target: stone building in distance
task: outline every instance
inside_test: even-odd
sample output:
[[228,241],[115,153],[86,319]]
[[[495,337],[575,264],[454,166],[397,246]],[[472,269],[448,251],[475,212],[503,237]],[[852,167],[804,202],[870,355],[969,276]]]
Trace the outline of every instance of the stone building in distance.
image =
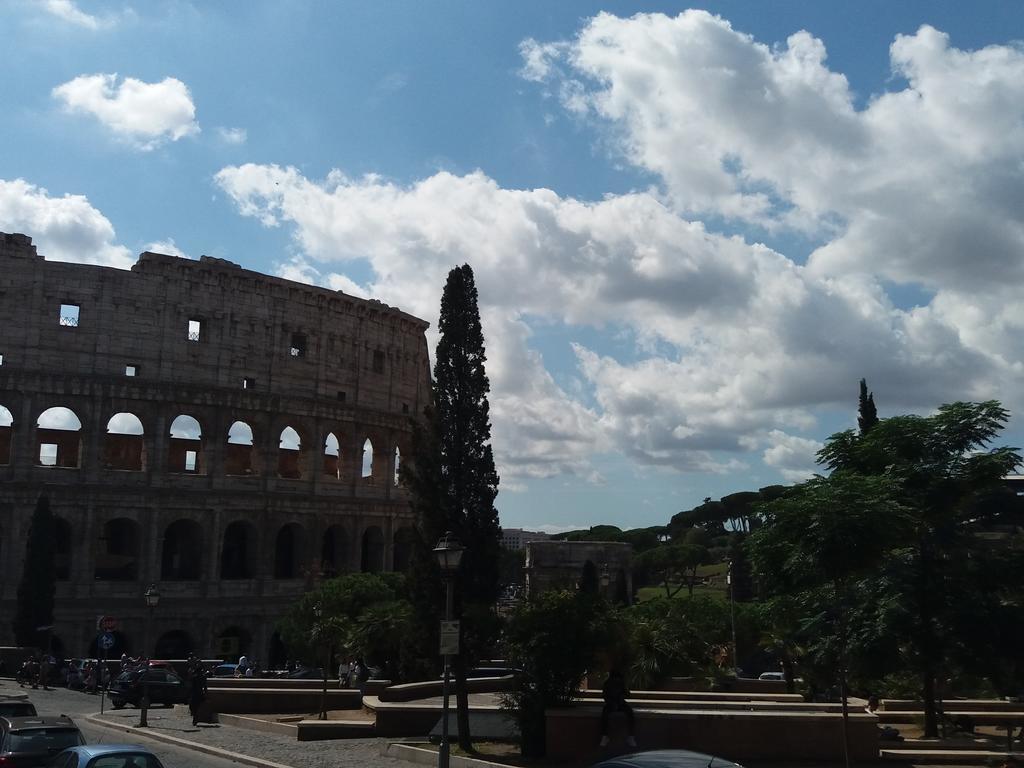
[[[431,390],[425,322],[384,304],[249,271],[225,260],[202,257],[199,261],[146,252],[130,270],[46,261],[25,235],[0,233],[0,559],[0,645],[12,644],[11,624],[30,516],[40,493],[45,493],[58,520],[54,651],[70,655],[95,652],[96,616],[111,615],[118,620],[116,655],[123,651],[178,658],[191,651],[210,656],[247,653],[265,662],[283,662],[286,651],[274,633],[274,623],[298,597],[325,576],[352,571],[401,570],[409,557],[412,513],[396,474],[401,460],[410,456],[411,418],[425,407]],[[152,582],[163,595],[148,632],[143,594]]]

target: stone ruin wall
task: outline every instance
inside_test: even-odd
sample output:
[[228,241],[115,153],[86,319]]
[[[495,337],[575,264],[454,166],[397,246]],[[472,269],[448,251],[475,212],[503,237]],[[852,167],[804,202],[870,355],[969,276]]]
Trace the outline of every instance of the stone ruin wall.
[[[413,522],[405,490],[396,482],[396,461],[410,458],[411,420],[428,403],[430,382],[425,322],[384,304],[253,272],[218,258],[193,260],[146,252],[130,270],[46,261],[24,235],[0,233],[0,407],[0,469],[0,645],[8,644],[29,519],[39,493],[46,492],[59,522],[56,637],[66,654],[83,654],[94,637],[97,614],[119,619],[118,644],[131,652],[188,645],[207,655],[233,646],[264,658],[285,652],[272,639],[273,625],[291,603],[321,577],[337,572],[401,568],[408,555],[407,536]],[[79,430],[38,428],[39,415],[53,406],[71,409],[82,425]],[[114,414],[134,414],[144,434],[107,434]],[[147,630],[142,594],[152,582],[164,595]],[[245,422],[251,429],[252,446],[227,441],[234,422]],[[364,444],[372,443],[372,471],[364,477]],[[293,428],[299,445],[281,443],[285,427]],[[324,450],[329,434],[338,440],[337,458]],[[199,430],[181,430],[183,414],[197,421]]]

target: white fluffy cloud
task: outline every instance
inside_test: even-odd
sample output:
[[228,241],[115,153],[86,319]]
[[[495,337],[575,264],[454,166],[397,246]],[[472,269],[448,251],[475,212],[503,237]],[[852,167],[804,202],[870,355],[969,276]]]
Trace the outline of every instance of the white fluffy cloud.
[[115,232],[112,223],[82,195],[50,196],[47,190],[20,179],[8,181],[0,179],[0,231],[25,233],[31,236],[40,253],[50,259],[128,268],[135,262],[127,248],[115,242]]
[[168,77],[158,83],[148,83],[129,77],[118,82],[117,74],[82,75],[54,88],[52,94],[69,112],[89,114],[120,138],[141,149],[150,150],[169,140],[173,141],[199,133],[200,128],[195,119],[195,108],[188,87],[177,78]]
[[764,463],[779,470],[783,477],[788,481],[799,482],[812,476],[816,472],[820,472],[821,468],[816,466],[815,458],[817,453],[824,445],[819,441],[788,434],[779,430],[772,430],[767,436],[767,440],[770,444],[763,454]]
[[234,145],[244,144],[247,140],[247,132],[245,128],[231,127],[222,127],[217,127],[217,134],[224,143]]
[[170,255],[185,258],[192,258],[187,254],[175,243],[174,238],[168,238],[165,240],[152,242],[146,245],[143,250],[161,254]]
[[39,4],[43,9],[53,16],[73,25],[92,30],[97,30],[111,24],[111,20],[107,18],[101,18],[82,11],[73,0],[42,0]]

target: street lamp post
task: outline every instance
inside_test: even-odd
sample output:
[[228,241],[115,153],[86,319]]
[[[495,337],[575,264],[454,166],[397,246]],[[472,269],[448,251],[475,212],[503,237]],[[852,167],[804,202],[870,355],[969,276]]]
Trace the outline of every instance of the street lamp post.
[[[327,662],[324,661],[322,667],[322,692],[318,719],[327,720]],[[316,620],[315,634],[317,641],[317,645],[324,645],[324,628],[322,619],[323,615],[323,611],[321,603],[317,602],[314,606],[313,610]]]
[[[446,532],[433,551],[437,559],[445,585],[446,596],[445,623],[450,627],[453,619],[454,599],[454,580],[465,549],[460,545],[451,532]],[[444,661],[442,722],[442,740],[439,748],[438,759],[438,768],[448,768],[450,751],[449,738],[449,692],[452,649],[458,652],[458,648],[447,646],[442,632],[442,650]]]
[[[159,602],[161,596],[156,586],[152,583],[144,594],[145,603],[147,608],[147,619],[145,637],[152,640],[152,627],[153,613]],[[149,659],[146,655],[142,674],[143,686],[142,691],[140,719],[138,727],[148,727],[149,689]]]
[[735,605],[734,592],[735,586],[733,572],[733,560],[728,561],[727,580],[727,585],[729,590],[731,625],[733,665],[734,669],[734,675],[738,679],[740,675],[740,669],[738,663],[738,654],[735,617]]

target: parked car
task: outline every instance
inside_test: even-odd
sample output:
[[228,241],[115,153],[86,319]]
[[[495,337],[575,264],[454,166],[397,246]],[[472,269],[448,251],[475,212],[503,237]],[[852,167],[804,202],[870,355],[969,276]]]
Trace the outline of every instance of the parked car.
[[643,752],[622,755],[605,760],[595,764],[590,768],[743,768],[738,764],[722,758],[686,750],[652,750]]
[[759,675],[758,680],[776,681],[784,681],[785,678],[783,672],[764,672]]
[[34,705],[30,702],[25,694],[0,694],[0,717],[30,717],[38,714]]
[[286,674],[285,677],[289,679],[322,679],[323,673],[322,668],[303,667]]
[[143,690],[144,675],[148,690],[150,706],[161,704],[167,706],[187,702],[187,691],[184,681],[176,674],[160,668],[151,668],[147,670],[135,670],[122,673],[110,685],[108,689],[112,705],[116,710],[129,703],[136,707],[140,706]]
[[143,746],[127,744],[100,744],[96,745],[85,745],[68,748],[51,759],[46,768],[163,768],[162,764],[154,754]]
[[31,768],[35,766],[45,766],[51,757],[69,747],[85,744],[85,740],[75,723],[69,718],[63,715],[58,717],[0,717],[0,765],[15,768]]
[[238,665],[234,663],[222,663],[224,664],[219,664],[212,669],[211,674],[212,677],[233,677],[235,676]]

